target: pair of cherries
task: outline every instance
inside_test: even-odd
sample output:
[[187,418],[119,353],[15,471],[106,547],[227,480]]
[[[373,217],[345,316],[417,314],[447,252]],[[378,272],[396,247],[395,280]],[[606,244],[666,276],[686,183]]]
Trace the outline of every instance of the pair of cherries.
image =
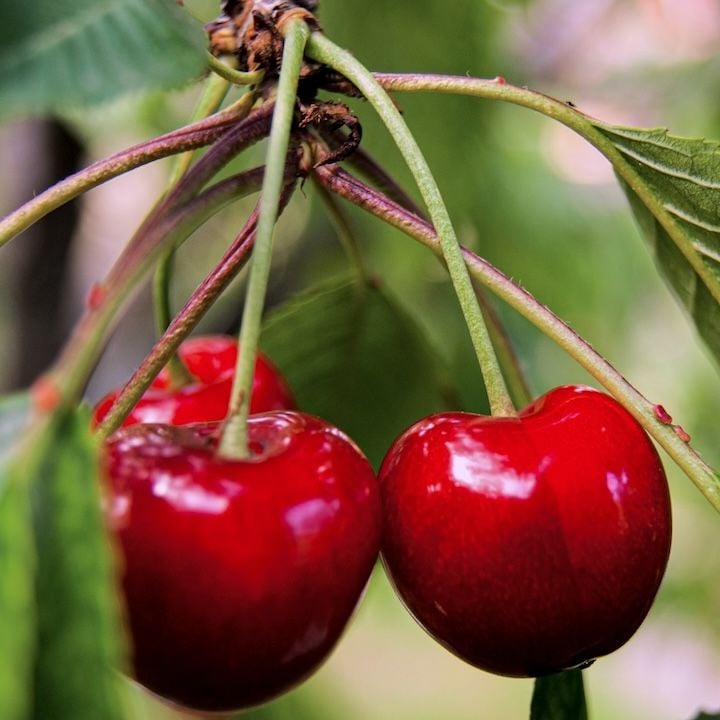
[[[670,507],[664,471],[653,445],[637,422],[612,398],[587,387],[557,387],[513,418],[492,418],[465,413],[442,413],[421,420],[393,443],[376,478],[367,460],[348,437],[324,421],[295,411],[292,396],[281,376],[263,356],[258,357],[251,406],[249,433],[253,456],[247,460],[226,459],[216,452],[221,419],[225,417],[237,350],[233,339],[201,338],[184,343],[180,355],[197,382],[173,391],[164,372],[105,448],[105,465],[109,481],[108,523],[118,536],[124,559],[123,581],[138,681],[159,695],[190,708],[214,712],[245,708],[270,700],[310,675],[332,651],[360,597],[382,544],[382,561],[399,595],[419,623],[445,647],[477,667],[505,675],[534,676],[583,665],[618,648],[635,632],[651,605],[666,566],[670,541]],[[114,400],[109,396],[97,407],[96,420],[100,421]]]

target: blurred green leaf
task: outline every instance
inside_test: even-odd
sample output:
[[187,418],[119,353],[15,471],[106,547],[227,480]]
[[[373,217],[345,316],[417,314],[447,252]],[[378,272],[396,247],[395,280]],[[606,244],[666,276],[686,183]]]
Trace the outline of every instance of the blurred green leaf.
[[587,713],[582,672],[578,670],[569,670],[562,673],[536,678],[531,706],[530,720],[587,720]]
[[38,610],[38,634],[34,697],[34,720],[120,720],[122,716],[114,673],[117,668],[122,667],[118,617],[108,543],[102,521],[98,488],[97,449],[89,430],[89,413],[76,411],[52,426],[33,473],[33,507],[38,560],[36,589]]
[[362,448],[374,464],[378,464],[394,438],[415,421],[447,406],[448,383],[437,356],[414,320],[376,283],[363,286],[342,277],[301,294],[268,315],[261,338],[261,345],[285,375],[294,391],[300,408],[329,420],[351,436]]
[[720,308],[715,298],[720,296],[720,148],[717,144],[698,139],[689,139],[672,136],[662,129],[646,130],[616,127],[597,124],[597,128],[610,140],[657,198],[661,206],[673,219],[709,273],[710,279],[703,280],[691,265],[674,240],[649,207],[625,183],[621,183],[644,235],[654,251],[659,267],[680,301],[690,314],[700,334],[716,358],[720,361]]
[[0,620],[2,627],[0,634],[0,716],[5,720],[21,720],[27,717],[30,700],[29,694],[34,637],[34,567],[35,563],[28,486],[13,473],[9,462],[11,454],[28,422],[30,407],[29,396],[24,392],[0,398]]
[[0,4],[0,118],[31,113],[42,113],[103,102],[129,91],[178,87],[201,73],[205,64],[203,52],[208,42],[201,27],[173,0],[35,0],[28,2],[9,0]]
[[2,627],[0,634],[0,716],[5,720],[24,720],[27,716],[30,700],[34,626],[35,621],[33,591],[35,561],[31,525],[29,496],[27,484],[21,482],[8,468],[8,463],[0,458],[0,620]]
[[702,712],[693,719],[696,720],[720,720],[720,714],[710,714]]

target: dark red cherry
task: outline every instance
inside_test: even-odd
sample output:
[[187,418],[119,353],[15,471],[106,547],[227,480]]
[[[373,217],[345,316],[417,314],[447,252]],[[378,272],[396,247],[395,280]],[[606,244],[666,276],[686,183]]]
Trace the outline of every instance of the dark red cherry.
[[340,431],[317,418],[293,412],[274,412],[250,417],[249,432],[253,456],[247,460],[224,459],[216,454],[219,424],[181,426],[139,425],[122,429],[107,442],[104,461],[109,483],[107,517],[122,550],[123,584],[134,651],[134,669],[137,680],[152,691],[183,706],[204,711],[232,711],[265,702],[296,685],[318,668],[335,646],[358,601],[377,556],[380,542],[380,505],[375,474],[358,448]]
[[379,475],[384,521],[382,557],[399,596],[421,625],[446,648],[478,668],[509,676],[535,676],[579,666],[620,647],[631,637],[649,611],[665,569],[670,548],[671,514],[665,474],[655,448],[639,424],[613,398],[587,387],[568,386],[552,390],[513,418],[493,418],[456,412],[434,415],[418,422],[396,441],[385,458]]
[[[237,343],[234,338],[223,336],[203,336],[187,340],[179,348],[179,355],[196,382],[177,388],[172,388],[167,368],[160,373],[122,425],[127,426],[139,423],[157,423],[181,425],[197,422],[223,420],[227,414],[237,354]],[[294,409],[296,405],[290,389],[281,374],[263,354],[259,353],[256,361],[251,400],[250,413],[257,413],[276,410]],[[94,416],[94,424],[99,424],[109,411],[121,390],[116,390],[105,396],[97,405]]]

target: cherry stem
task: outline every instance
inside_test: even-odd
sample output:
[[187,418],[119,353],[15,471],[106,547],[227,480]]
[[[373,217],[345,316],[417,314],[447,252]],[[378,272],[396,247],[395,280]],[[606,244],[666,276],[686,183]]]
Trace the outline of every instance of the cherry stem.
[[[257,206],[231,245],[221,259],[200,284],[177,315],[173,319],[164,333],[125,385],[97,430],[98,436],[106,438],[118,429],[155,378],[167,363],[170,357],[176,354],[180,345],[245,265],[254,244],[258,211]],[[295,166],[288,166],[285,186],[281,199],[280,210],[284,209],[292,193],[297,170]]]
[[229,406],[229,414],[218,448],[219,455],[242,459],[249,457],[249,449],[247,424],[260,328],[271,263],[274,229],[277,219],[296,100],[297,90],[305,46],[310,33],[307,25],[301,19],[289,19],[283,28],[285,40],[274,113],[270,132],[258,219],[257,234],[253,252],[239,339],[239,352]]
[[676,245],[716,301],[720,304],[720,282],[714,268],[706,262],[677,220],[667,209],[662,200],[637,171],[635,167],[599,129],[605,124],[588,116],[566,103],[537,92],[511,85],[500,77],[491,80],[467,77],[436,75],[412,75],[377,73],[374,78],[387,90],[409,92],[428,92],[457,94],[502,101],[518,105],[538,112],[567,126],[597,148],[611,163],[617,175],[631,189],[654,216]]
[[530,720],[546,720],[550,717],[566,717],[575,720],[588,720],[588,714],[583,675],[581,669],[575,668],[558,673],[539,677],[535,679],[530,712]]
[[349,53],[341,49],[319,32],[314,32],[308,42],[308,54],[312,59],[325,64],[342,74],[356,86],[373,106],[395,141],[416,181],[440,240],[443,257],[452,281],[481,369],[492,413],[497,416],[514,416],[516,412],[509,394],[479,305],[460,248],[452,223],[436,182],[418,145],[393,102],[371,73]]
[[476,292],[491,338],[494,347],[511,395],[517,406],[522,407],[527,405],[534,399],[525,374],[510,337],[504,326],[502,321],[492,304],[484,287],[476,285]]
[[[175,255],[175,248],[172,248],[158,260],[153,279],[153,296],[156,324],[158,336],[162,336],[172,320],[171,301],[171,286]],[[193,123],[216,113],[223,103],[230,86],[228,81],[216,74],[211,74],[206,83],[192,117]],[[175,388],[181,387],[191,382],[192,376],[177,353],[173,353],[169,359],[167,365],[171,386]],[[176,156],[168,183],[168,191],[179,183],[190,167],[195,154],[195,151],[188,151]],[[247,102],[242,109],[249,113],[250,108]]]
[[261,82],[264,76],[264,71],[261,70],[248,72],[240,71],[230,66],[210,53],[208,51],[206,56],[209,68],[219,77],[232,84],[243,86],[257,84]]
[[36,196],[0,221],[0,247],[49,213],[85,192],[138,167],[166,157],[212,144],[238,121],[238,108],[233,106],[206,119],[118,152],[72,175]]
[[[486,287],[558,344],[627,409],[693,482],[714,508],[720,512],[720,479],[714,471],[676,431],[674,426],[663,423],[656,415],[656,406],[647,399],[586,341],[543,304],[485,260],[463,247],[464,259],[473,278]],[[339,168],[319,167],[313,172],[327,188],[416,239],[437,254],[441,256],[441,248],[436,233],[431,225]]]

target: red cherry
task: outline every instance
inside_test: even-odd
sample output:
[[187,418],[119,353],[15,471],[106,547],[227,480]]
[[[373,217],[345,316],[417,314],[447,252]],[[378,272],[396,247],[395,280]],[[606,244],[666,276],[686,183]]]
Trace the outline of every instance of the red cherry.
[[134,667],[137,680],[158,695],[190,708],[205,711],[229,711],[256,705],[290,689],[314,671],[331,652],[357,603],[378,554],[380,539],[380,503],[374,471],[357,447],[337,429],[316,418],[293,411],[252,416],[248,424],[253,457],[248,460],[227,459],[216,455],[219,423],[182,426],[140,425],[118,431],[106,445],[105,466],[111,485],[107,514],[123,553],[123,583],[134,650]]
[[[196,382],[173,390],[170,386],[170,376],[166,368],[159,374],[124,422],[124,426],[140,423],[162,423],[174,425],[184,425],[189,423],[222,420],[227,414],[237,355],[237,343],[234,338],[223,336],[204,336],[186,340],[179,348],[179,355]],[[294,409],[296,405],[293,396],[281,374],[264,355],[258,353],[253,382],[250,413],[258,413],[276,410]],[[105,396],[97,405],[94,416],[94,424],[99,424],[110,410],[120,392],[116,390]]]
[[655,448],[639,424],[614,399],[590,388],[570,386],[552,390],[513,418],[493,418],[463,413],[443,413],[421,420],[398,439],[387,454],[379,475],[384,521],[382,559],[398,593],[418,622],[447,649],[479,668],[508,676],[537,676],[585,664],[620,647],[633,635],[651,606],[667,564],[671,533],[670,505],[665,475]]

